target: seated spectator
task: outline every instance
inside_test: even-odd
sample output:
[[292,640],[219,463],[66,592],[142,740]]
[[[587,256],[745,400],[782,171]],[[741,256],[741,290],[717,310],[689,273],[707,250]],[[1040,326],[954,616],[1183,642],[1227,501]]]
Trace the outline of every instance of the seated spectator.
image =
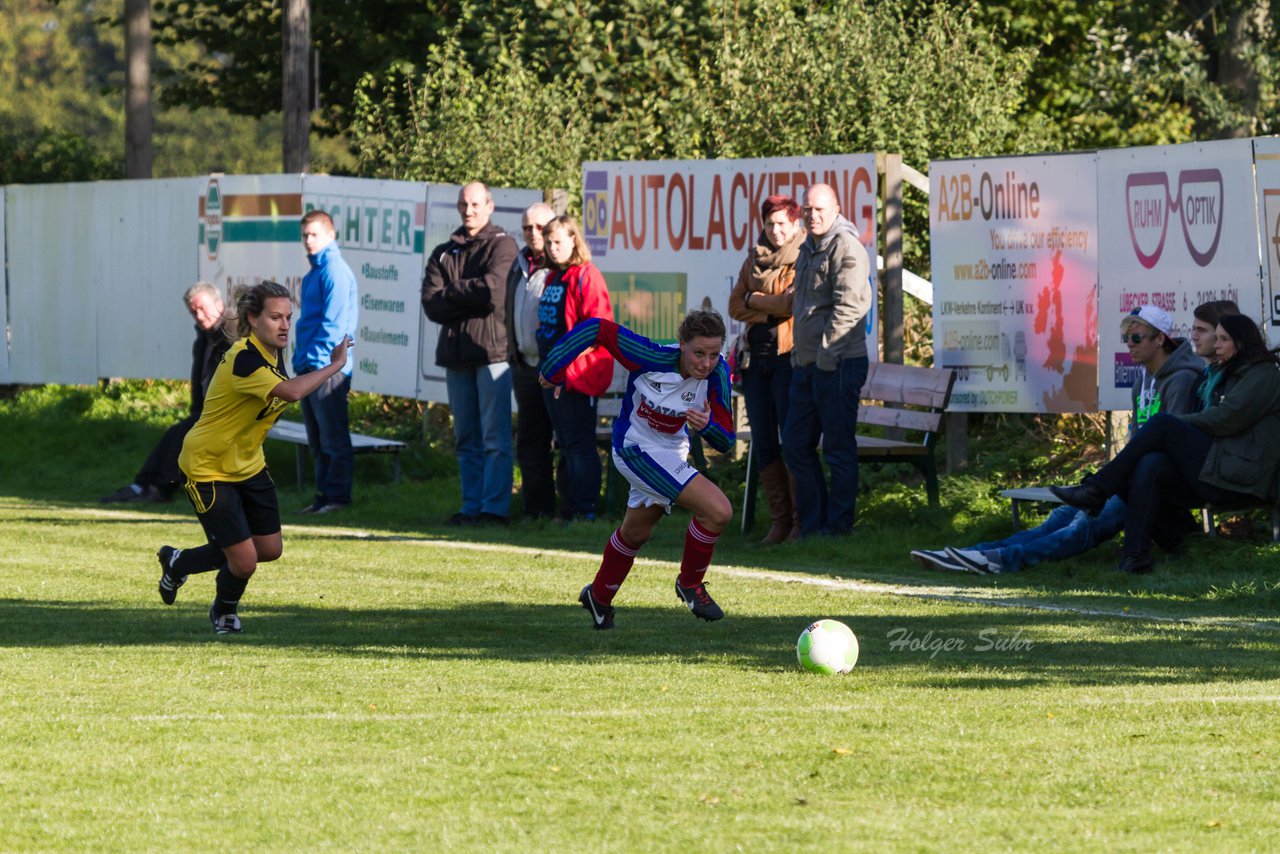
[[[948,547],[938,551],[917,550],[910,553],[914,562],[929,568],[990,574],[1016,572],[1043,561],[1064,559],[1091,549],[1116,535],[1123,527],[1127,505],[1120,497],[1112,497],[1095,516],[1069,506],[1057,507],[1040,526],[995,542],[983,542],[963,548]],[[1172,318],[1160,308],[1145,304],[1124,317],[1119,327],[1133,362],[1140,367],[1132,387],[1133,419],[1130,426],[1130,435],[1159,411],[1176,414],[1196,411],[1197,401],[1194,391],[1204,366],[1187,340],[1171,338]],[[1162,547],[1173,547],[1196,527],[1185,511],[1165,506],[1166,522],[1159,527],[1170,535],[1161,541]]]
[[101,503],[139,502],[167,502],[185,479],[178,465],[178,458],[185,437],[202,412],[206,390],[215,369],[231,342],[225,330],[228,321],[222,297],[215,285],[202,281],[192,286],[184,293],[183,300],[195,323],[196,336],[192,349],[190,404],[189,414],[166,431],[131,483],[100,499]]
[[1259,499],[1275,500],[1280,483],[1280,364],[1275,351],[1268,349],[1255,322],[1244,315],[1222,316],[1216,331],[1216,354],[1222,365],[1222,374],[1208,410],[1182,415],[1157,414],[1140,429],[1114,460],[1076,486],[1050,488],[1065,504],[1096,513],[1111,496],[1120,495],[1128,504],[1121,571],[1147,574],[1155,567],[1149,548],[1158,524],[1160,500],[1188,509],[1211,504],[1249,503]]
[[1221,367],[1215,354],[1216,340],[1215,331],[1221,316],[1240,314],[1237,304],[1231,300],[1220,300],[1203,303],[1195,308],[1191,336],[1191,340],[1197,354],[1208,362],[1196,387],[1196,391],[1200,410],[1206,409],[1211,405],[1212,395],[1221,377]]

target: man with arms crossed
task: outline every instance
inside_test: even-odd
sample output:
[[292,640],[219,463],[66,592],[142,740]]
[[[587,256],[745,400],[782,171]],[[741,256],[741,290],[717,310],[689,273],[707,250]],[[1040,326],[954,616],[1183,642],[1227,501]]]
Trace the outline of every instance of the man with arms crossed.
[[452,415],[462,494],[460,510],[447,520],[449,525],[507,524],[513,475],[511,427],[512,374],[509,363],[505,315],[507,277],[519,253],[515,240],[491,220],[495,205],[485,184],[473,181],[460,190],[457,207],[463,224],[448,240],[431,251],[423,278],[421,300],[427,318],[441,325],[436,352],[436,364],[445,369],[448,400]]

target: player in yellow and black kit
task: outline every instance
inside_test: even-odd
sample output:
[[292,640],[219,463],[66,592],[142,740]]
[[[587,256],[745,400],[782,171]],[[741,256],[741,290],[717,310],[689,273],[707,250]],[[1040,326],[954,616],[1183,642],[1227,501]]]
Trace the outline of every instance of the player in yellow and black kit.
[[208,539],[207,545],[181,550],[165,545],[157,553],[162,570],[158,591],[164,604],[172,604],[189,575],[217,570],[216,596],[208,614],[217,634],[241,632],[237,605],[258,563],[277,560],[283,551],[277,496],[261,449],[267,433],[287,404],[304,398],[345,365],[350,338],[333,347],[328,367],[289,379],[281,351],[287,346],[293,306],[287,288],[269,280],[242,291],[237,298],[239,339],[230,347],[212,376],[201,417],[185,438],[178,462],[187,479],[185,489]]

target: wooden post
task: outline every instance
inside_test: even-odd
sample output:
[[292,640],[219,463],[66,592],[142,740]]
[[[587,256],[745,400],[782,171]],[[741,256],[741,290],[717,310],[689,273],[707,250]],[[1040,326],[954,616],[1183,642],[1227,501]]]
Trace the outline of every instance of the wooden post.
[[1128,434],[1132,413],[1127,410],[1107,411],[1104,435],[1105,453],[1107,461],[1113,459],[1124,444]]
[[903,173],[902,154],[880,152],[877,156],[881,168],[883,205],[881,230],[883,246],[884,269],[882,280],[883,296],[881,316],[884,362],[902,364],[904,360],[903,251]]
[[558,188],[543,191],[543,201],[547,204],[555,211],[558,216],[565,215],[568,211],[568,202],[569,198],[567,190]]
[[947,412],[946,417],[946,469],[949,474],[967,468],[967,412]]
[[283,123],[283,171],[287,173],[300,173],[309,171],[309,143],[311,98],[309,61],[310,13],[309,0],[285,0],[283,22],[283,91],[282,95]]
[[147,179],[152,177],[153,160],[150,59],[152,42],[151,31],[150,0],[126,0],[125,8],[126,24],[126,78],[125,177],[131,179]]

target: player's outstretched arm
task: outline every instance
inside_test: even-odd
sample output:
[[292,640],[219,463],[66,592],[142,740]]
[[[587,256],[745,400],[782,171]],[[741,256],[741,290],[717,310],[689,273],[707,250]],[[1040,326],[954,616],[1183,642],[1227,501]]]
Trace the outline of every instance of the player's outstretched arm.
[[329,365],[319,370],[297,376],[277,384],[270,392],[271,396],[289,402],[296,402],[310,394],[318,388],[327,380],[342,369],[346,363],[348,349],[355,344],[348,335],[331,351],[331,361]]

